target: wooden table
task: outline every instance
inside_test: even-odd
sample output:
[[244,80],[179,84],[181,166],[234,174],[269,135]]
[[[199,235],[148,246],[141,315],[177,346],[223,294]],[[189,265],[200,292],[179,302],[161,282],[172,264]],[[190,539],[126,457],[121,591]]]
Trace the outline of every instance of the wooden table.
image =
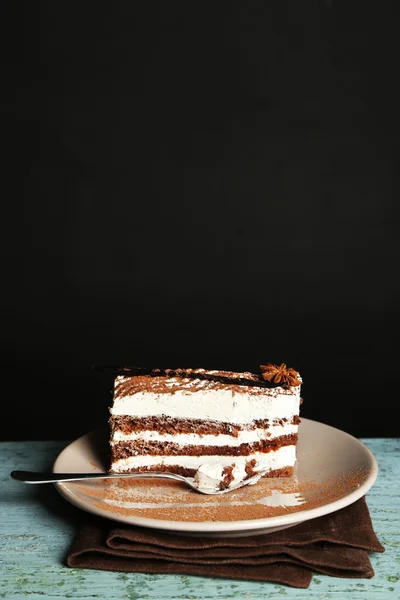
[[309,589],[300,590],[272,583],[245,582],[238,580],[181,576],[165,576],[108,572],[68,568],[63,565],[63,559],[76,529],[85,517],[84,513],[64,500],[52,485],[40,486],[28,486],[11,480],[9,473],[14,469],[49,470],[58,453],[66,446],[68,442],[0,442],[0,477],[1,481],[0,514],[0,597],[8,600],[91,599],[212,599],[234,598],[248,600],[291,598],[354,600],[383,600],[400,599],[400,439],[362,439],[375,455],[379,464],[379,476],[367,497],[375,530],[386,550],[384,554],[372,554],[371,559],[376,574],[373,579],[344,579],[315,575]]

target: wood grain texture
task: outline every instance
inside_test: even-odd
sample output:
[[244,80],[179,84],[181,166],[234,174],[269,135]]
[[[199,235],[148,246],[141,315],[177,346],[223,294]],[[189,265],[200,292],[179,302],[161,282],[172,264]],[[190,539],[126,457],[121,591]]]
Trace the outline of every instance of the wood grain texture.
[[362,439],[376,456],[379,464],[379,476],[367,498],[375,530],[385,549],[385,553],[370,555],[376,576],[372,579],[339,579],[316,574],[309,589],[301,590],[271,583],[246,582],[234,580],[180,576],[162,576],[139,574],[126,574],[65,568],[62,562],[75,531],[84,520],[86,514],[71,505],[59,495],[53,486],[28,486],[11,480],[9,473],[14,469],[48,470],[60,451],[66,446],[68,442],[0,442],[0,479],[1,483],[0,510],[0,597],[9,600],[52,600],[68,598],[83,600],[94,598],[112,600],[221,599],[235,598],[249,600],[292,598],[351,600],[398,600],[400,596],[400,439],[387,439]]

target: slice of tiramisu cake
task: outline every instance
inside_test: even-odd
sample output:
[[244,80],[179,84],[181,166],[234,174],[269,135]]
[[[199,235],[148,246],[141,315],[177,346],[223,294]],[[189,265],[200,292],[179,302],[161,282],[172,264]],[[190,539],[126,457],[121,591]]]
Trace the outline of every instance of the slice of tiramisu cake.
[[265,364],[260,366],[260,373],[219,371],[199,369],[165,369],[119,368],[115,377],[113,402],[110,411],[110,447],[111,453],[110,472],[165,471],[194,477],[198,485],[224,489],[261,472],[270,477],[286,477],[292,474],[296,459],[296,449],[299,418],[301,376],[286,365]]

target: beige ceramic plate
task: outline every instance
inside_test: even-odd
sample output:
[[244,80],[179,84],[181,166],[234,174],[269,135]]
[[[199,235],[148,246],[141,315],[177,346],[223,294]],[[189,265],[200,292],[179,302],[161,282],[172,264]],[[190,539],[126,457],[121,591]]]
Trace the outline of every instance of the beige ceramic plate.
[[[318,422],[303,418],[300,426],[295,473],[291,478],[263,478],[256,484],[225,495],[217,496],[205,496],[187,488],[179,482],[156,480],[102,480],[55,484],[59,492],[73,504],[84,510],[121,522],[191,535],[206,535],[231,536],[267,533],[327,514],[347,506],[366,494],[376,480],[378,469],[376,459],[368,448],[356,438],[340,430]],[[86,472],[105,471],[107,462],[107,431],[98,431],[86,434],[69,445],[61,452],[54,464],[54,472]]]

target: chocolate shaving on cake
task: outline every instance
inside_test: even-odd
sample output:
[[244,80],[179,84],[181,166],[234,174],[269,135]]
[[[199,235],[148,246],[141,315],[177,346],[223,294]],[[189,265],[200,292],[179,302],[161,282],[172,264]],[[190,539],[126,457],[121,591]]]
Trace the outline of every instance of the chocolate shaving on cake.
[[257,374],[250,373],[251,378],[243,377],[234,378],[223,375],[218,372],[201,372],[195,369],[156,369],[140,367],[120,366],[100,366],[94,365],[95,370],[103,372],[109,372],[126,377],[140,376],[173,378],[178,377],[199,380],[206,380],[224,384],[254,387],[274,388],[279,387],[287,388],[286,381],[275,382]]
[[260,369],[263,377],[265,381],[279,385],[286,384],[289,386],[299,386],[301,382],[298,378],[299,373],[293,369],[287,367],[285,363],[281,363],[280,366],[269,363],[265,365],[260,365]]

